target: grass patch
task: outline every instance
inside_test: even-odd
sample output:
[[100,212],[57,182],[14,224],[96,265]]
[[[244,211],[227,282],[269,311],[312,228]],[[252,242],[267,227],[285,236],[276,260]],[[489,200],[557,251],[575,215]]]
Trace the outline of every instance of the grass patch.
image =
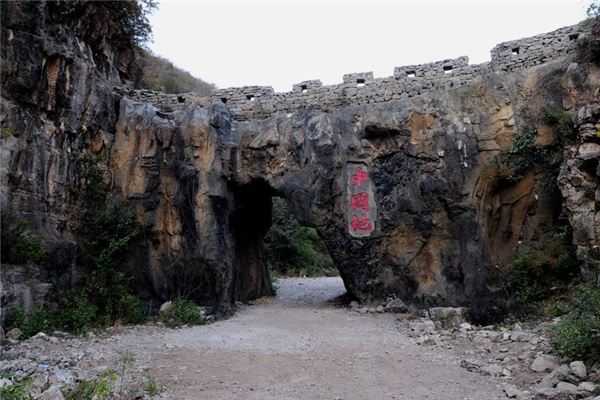
[[121,354],[118,371],[114,369],[108,369],[102,372],[97,379],[79,381],[67,390],[65,397],[66,400],[111,400],[116,398],[124,400],[131,400],[157,396],[166,390],[166,385],[159,383],[155,378],[150,375],[146,375],[146,383],[142,385],[127,383],[126,378],[135,364],[135,354],[129,350]]
[[564,317],[560,323],[551,329],[550,333],[551,343],[558,355],[566,361],[581,360],[588,361],[591,365],[600,361],[600,287],[592,283],[579,286],[570,309],[572,310]]
[[0,374],[0,379],[6,379],[12,381],[1,388],[0,389],[0,399],[5,400],[34,400],[34,397],[30,394],[32,383],[32,381],[30,377],[17,378],[17,377],[7,374]]
[[155,378],[150,375],[146,375],[146,383],[145,390],[148,395],[152,397],[153,396],[157,396],[163,393],[166,389],[166,385],[158,382]]

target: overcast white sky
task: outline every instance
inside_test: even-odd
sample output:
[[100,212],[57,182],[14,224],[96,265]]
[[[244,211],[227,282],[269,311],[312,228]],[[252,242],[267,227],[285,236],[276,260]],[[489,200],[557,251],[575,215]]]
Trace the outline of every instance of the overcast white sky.
[[416,64],[468,55],[472,64],[489,60],[489,51],[496,43],[534,35],[579,22],[585,17],[586,0],[556,1],[516,1],[494,2],[486,1],[440,2],[423,1],[367,2],[230,2],[221,0],[217,2],[195,1],[160,1],[158,10],[150,17],[155,39],[149,46],[154,52],[167,58],[196,76],[221,87],[256,85],[273,86],[276,91],[289,91],[294,83],[310,79],[319,79],[325,84],[340,83],[344,73],[373,71],[376,77],[392,76],[394,66]]

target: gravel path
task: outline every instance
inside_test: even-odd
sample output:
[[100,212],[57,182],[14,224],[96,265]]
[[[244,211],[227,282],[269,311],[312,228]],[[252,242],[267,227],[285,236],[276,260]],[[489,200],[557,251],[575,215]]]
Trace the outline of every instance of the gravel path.
[[[509,379],[491,378],[460,367],[462,358],[478,356],[480,360],[497,360],[522,354],[525,342],[492,342],[481,335],[484,331],[474,334],[459,333],[456,340],[450,340],[457,333],[431,332],[429,336],[416,332],[417,322],[403,319],[396,314],[360,313],[338,305],[334,300],[345,293],[341,278],[303,279],[279,279],[278,297],[258,300],[252,305],[242,306],[233,317],[210,325],[172,329],[152,324],[117,329],[105,334],[63,338],[43,336],[17,343],[0,356],[0,371],[32,375],[40,388],[55,382],[68,383],[99,371],[118,366],[123,354],[128,351],[135,353],[135,367],[128,372],[126,381],[137,387],[150,375],[168,387],[159,398],[166,400],[316,400],[471,399],[484,400],[505,399],[501,386]],[[439,343],[434,345],[417,344],[424,336]],[[515,350],[508,353],[510,346],[518,346]]]
[[230,400],[337,399],[505,399],[501,389],[489,379],[461,368],[456,354],[419,346],[399,329],[394,316],[388,314],[364,315],[331,305],[327,301],[345,293],[340,278],[319,278],[315,279],[283,279],[279,281],[278,296],[241,309],[233,318],[210,325],[171,331],[161,335],[161,340],[152,347],[143,346],[151,374],[168,383],[170,389],[162,396],[166,399],[226,399]]

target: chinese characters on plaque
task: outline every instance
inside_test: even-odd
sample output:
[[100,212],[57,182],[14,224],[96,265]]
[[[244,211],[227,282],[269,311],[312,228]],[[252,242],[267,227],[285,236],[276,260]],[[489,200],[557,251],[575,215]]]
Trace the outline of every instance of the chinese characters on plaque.
[[374,200],[374,194],[371,180],[369,176],[367,168],[364,164],[351,163],[347,165],[348,184],[347,188],[348,200],[348,228],[351,235],[357,237],[365,237],[370,236],[375,227],[376,207]]

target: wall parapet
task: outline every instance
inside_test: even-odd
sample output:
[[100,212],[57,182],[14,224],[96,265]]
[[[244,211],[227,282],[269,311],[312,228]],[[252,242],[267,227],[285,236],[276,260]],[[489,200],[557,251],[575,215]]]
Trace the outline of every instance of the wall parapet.
[[[561,28],[551,32],[517,40],[500,43],[491,50],[491,61],[480,64],[470,65],[468,57],[464,56],[423,64],[395,67],[391,77],[375,78],[372,72],[351,73],[343,76],[342,83],[324,86],[320,80],[309,80],[294,84],[290,92],[275,92],[271,86],[249,86],[218,89],[206,99],[210,102],[220,101],[226,104],[235,119],[240,121],[258,118],[265,118],[276,112],[292,112],[309,107],[325,110],[339,106],[378,103],[409,98],[427,93],[451,89],[469,84],[491,73],[501,73],[529,68],[571,54],[576,48],[577,41],[589,34],[589,24],[585,21],[575,25]],[[199,99],[194,94],[170,95],[148,91],[128,92],[128,96],[140,101],[150,102],[168,111],[178,110]]]

